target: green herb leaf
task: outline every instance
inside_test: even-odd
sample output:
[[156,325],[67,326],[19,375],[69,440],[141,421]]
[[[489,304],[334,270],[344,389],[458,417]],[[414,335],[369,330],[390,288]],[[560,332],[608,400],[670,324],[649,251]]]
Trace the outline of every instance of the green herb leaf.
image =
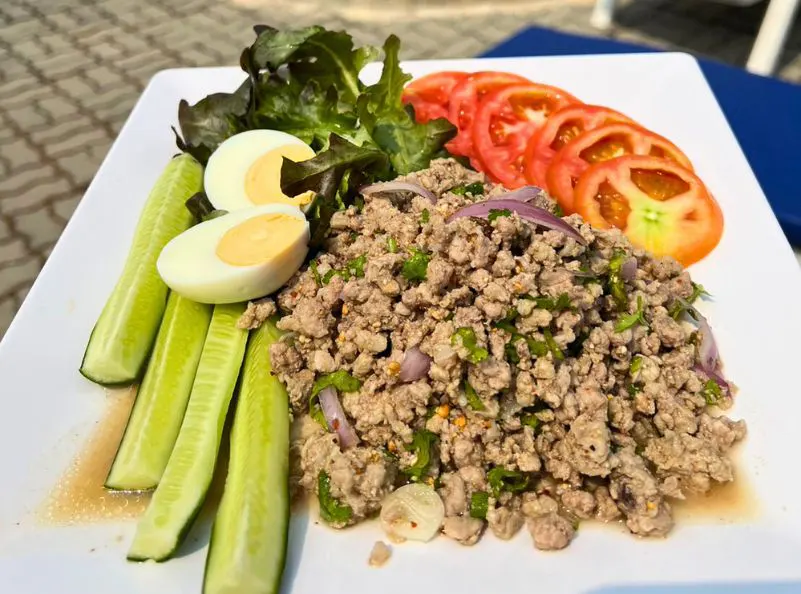
[[548,349],[551,353],[554,359],[560,361],[564,360],[564,354],[559,347],[554,338],[550,330],[546,328],[543,332],[546,344]]
[[614,328],[616,333],[619,333],[631,328],[639,324],[648,327],[648,323],[645,317],[643,300],[641,296],[637,296],[637,309],[634,313],[625,315],[619,319]]
[[363,278],[365,274],[364,270],[367,260],[367,254],[362,255],[349,261],[346,266],[347,271],[354,277]]
[[404,261],[401,273],[408,281],[422,281],[426,279],[428,265],[431,258],[430,254],[416,248],[411,249],[411,256]]
[[489,493],[482,491],[472,493],[470,502],[469,515],[474,518],[479,519],[486,519],[488,511],[489,500]]
[[502,491],[515,492],[519,492],[526,489],[529,481],[529,477],[521,472],[507,470],[502,467],[496,467],[487,472],[487,479],[489,483],[493,497],[498,498]]
[[464,195],[468,194],[474,196],[483,195],[485,190],[484,185],[480,182],[475,182],[465,185],[461,185],[450,189],[450,192],[457,195]]
[[561,206],[557,203],[555,203],[553,209],[553,214],[558,217],[564,217],[564,212]]
[[467,402],[471,409],[478,411],[483,411],[487,409],[484,404],[474,389],[469,382],[465,381],[464,388],[466,398]]
[[462,346],[469,351],[468,359],[472,364],[477,364],[486,359],[489,355],[487,349],[477,346],[477,338],[474,330],[469,327],[459,327],[451,337],[451,342],[452,346]]
[[514,324],[515,319],[519,316],[518,312],[516,308],[510,308],[507,312],[504,318],[494,323],[493,322],[493,327],[504,330],[509,333],[513,335],[518,334],[517,328]]
[[641,387],[631,382],[630,382],[626,384],[626,389],[629,395],[633,398],[638,393],[642,391]]
[[508,217],[512,215],[511,210],[507,209],[490,209],[488,216],[488,221],[492,222],[496,220],[501,217]]
[[387,245],[389,253],[397,253],[398,251],[398,245],[396,240],[391,236],[389,236],[388,239],[388,245]]
[[521,425],[531,427],[535,434],[539,431],[540,427],[540,419],[533,414],[524,414],[521,418]]
[[353,514],[353,510],[349,505],[341,503],[331,495],[330,478],[326,472],[321,470],[318,475],[318,499],[320,507],[320,516],[326,523],[333,524],[346,524],[351,518]]
[[323,280],[318,270],[318,263],[316,259],[309,262],[309,268],[311,272],[316,285],[320,286],[324,285]]
[[412,77],[401,70],[398,57],[400,42],[396,36],[390,35],[383,46],[385,56],[381,78],[376,84],[367,88],[358,99],[357,108],[361,123],[376,145],[389,155],[392,166],[396,173],[401,175],[426,168],[433,158],[447,156],[443,145],[456,135],[456,128],[444,118],[432,120],[421,125],[415,121],[413,107],[403,105],[402,98],[403,87]]
[[555,300],[550,297],[542,296],[534,298],[535,303],[537,308],[557,312],[569,309],[574,309],[567,293],[563,293]]
[[713,379],[709,379],[703,386],[702,393],[708,405],[714,405],[718,403],[723,396],[722,388]]
[[628,305],[628,298],[626,293],[625,284],[621,275],[621,269],[623,264],[627,258],[627,254],[623,250],[616,249],[609,263],[608,284],[608,289],[619,310],[624,311]]
[[630,364],[629,371],[630,375],[634,376],[641,370],[643,363],[643,357],[640,355],[636,355],[632,360]]
[[414,480],[420,480],[427,472],[433,458],[433,449],[438,437],[433,433],[426,430],[422,430],[414,433],[412,443],[406,446],[407,451],[415,452],[415,463],[411,466],[402,471]]
[[331,373],[323,375],[316,379],[313,385],[311,394],[313,398],[324,389],[328,387],[333,387],[339,392],[353,392],[358,391],[361,387],[361,381],[353,376],[345,370],[339,370]]
[[217,209],[213,206],[204,192],[198,192],[185,201],[185,206],[195,218],[197,222],[201,222],[213,219],[228,213],[226,210]]
[[421,214],[420,220],[421,224],[425,224],[429,222],[430,218],[430,214],[428,210],[429,209],[424,209]]
[[678,298],[673,301],[668,313],[674,320],[678,320],[684,313],[689,313],[693,318],[697,317],[693,313],[691,305],[700,298],[710,295],[702,285],[692,282],[693,291],[689,298],[685,300]]

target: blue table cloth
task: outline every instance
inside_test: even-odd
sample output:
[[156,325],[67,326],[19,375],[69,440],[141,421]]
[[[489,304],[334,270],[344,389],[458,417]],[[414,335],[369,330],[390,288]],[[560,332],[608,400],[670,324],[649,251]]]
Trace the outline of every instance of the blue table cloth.
[[[801,86],[752,74],[716,61],[699,59],[701,67],[744,151],[789,241],[794,245],[801,246],[801,193],[797,176],[801,166]],[[538,27],[530,27],[485,54],[484,57],[514,57],[519,56],[634,53],[660,51],[653,48],[601,38],[595,38],[563,33]]]

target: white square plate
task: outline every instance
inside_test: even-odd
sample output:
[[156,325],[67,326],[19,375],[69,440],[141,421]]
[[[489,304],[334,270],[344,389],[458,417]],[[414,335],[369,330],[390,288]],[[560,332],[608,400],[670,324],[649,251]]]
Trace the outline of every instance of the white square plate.
[[[797,342],[801,334],[801,272],[760,188],[694,59],[682,54],[627,55],[418,62],[405,65],[415,76],[439,70],[503,70],[562,87],[587,102],[612,106],[673,141],[687,153],[722,206],[726,221],[723,239],[711,255],[692,268],[693,276],[715,295],[701,307],[710,317],[730,378],[741,388],[733,416],[746,418],[750,432],[741,452],[738,469],[754,491],[760,511],[742,522],[681,521],[666,540],[644,541],[615,530],[583,528],[570,548],[560,553],[538,553],[525,533],[509,544],[488,536],[477,546],[465,549],[443,537],[428,545],[398,545],[389,564],[381,570],[369,569],[366,561],[373,542],[381,537],[379,527],[370,524],[341,534],[318,526],[303,516],[294,518],[284,591],[307,594],[324,592],[405,594],[409,592],[570,593],[687,591],[679,585],[746,584],[751,592],[801,591],[801,505],[797,438],[801,424]],[[175,150],[171,129],[181,97],[193,102],[212,92],[234,89],[243,76],[236,68],[166,70],[153,77],[0,346],[0,592],[12,594],[95,593],[199,594],[206,551],[197,548],[164,565],[130,565],[124,558],[135,525],[132,521],[60,528],[39,524],[35,512],[103,414],[105,391],[82,378],[77,372],[89,333],[120,271],[139,213],[151,186]],[[364,77],[375,80],[378,70],[370,67]]]

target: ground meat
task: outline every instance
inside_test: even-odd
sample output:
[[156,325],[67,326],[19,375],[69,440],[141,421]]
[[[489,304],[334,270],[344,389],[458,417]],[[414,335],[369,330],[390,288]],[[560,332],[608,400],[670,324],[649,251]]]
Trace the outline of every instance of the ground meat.
[[246,310],[239,319],[236,326],[241,329],[256,329],[271,316],[275,314],[277,310],[274,301],[268,298],[253,302],[249,302]]
[[389,561],[392,552],[390,547],[382,541],[378,541],[374,544],[369,557],[368,564],[372,567],[381,567]]
[[548,513],[528,520],[527,525],[536,548],[542,550],[558,550],[567,547],[574,535],[575,530],[570,521],[556,513]]
[[[463,544],[476,544],[486,528],[501,539],[512,538],[525,521],[538,549],[560,549],[570,544],[579,520],[623,521],[635,535],[664,536],[673,527],[670,499],[688,497],[735,478],[729,450],[746,435],[745,423],[709,413],[704,390],[709,377],[696,370],[697,332],[690,317],[675,319],[669,312],[694,293],[693,281],[677,262],[635,250],[618,230],[595,231],[575,214],[561,219],[578,230],[585,242],[531,224],[514,213],[489,220],[466,217],[447,222],[451,214],[473,202],[505,191],[454,161],[444,159],[399,180],[419,184],[436,194],[436,203],[407,192],[375,193],[364,197],[364,205],[335,213],[322,250],[315,257],[315,268],[303,267],[274,299],[251,303],[239,325],[252,329],[279,307],[284,337],[270,347],[273,371],[287,387],[296,424],[316,416],[292,441],[290,489],[317,492],[321,472],[329,477],[330,497],[353,510],[350,519],[336,527],[358,522],[377,513],[386,494],[413,480],[433,486],[445,509],[443,534]],[[323,429],[316,394],[325,385],[334,387],[347,420],[359,437],[358,446],[342,450],[335,435]],[[610,292],[610,262],[618,258],[637,258],[636,277],[623,281],[624,312]],[[423,364],[411,382],[400,372],[411,347],[421,350]],[[618,331],[619,319],[640,309],[646,322]],[[422,279],[409,274],[412,254],[427,259]],[[477,196],[466,195],[460,188],[477,182],[484,190]],[[543,192],[533,202],[552,211],[554,204]],[[486,501],[486,520],[470,516],[481,502]],[[720,404],[731,405],[730,394]]]
[[443,533],[449,537],[464,545],[473,545],[478,541],[484,528],[485,524],[482,520],[470,517],[445,517],[443,528]]

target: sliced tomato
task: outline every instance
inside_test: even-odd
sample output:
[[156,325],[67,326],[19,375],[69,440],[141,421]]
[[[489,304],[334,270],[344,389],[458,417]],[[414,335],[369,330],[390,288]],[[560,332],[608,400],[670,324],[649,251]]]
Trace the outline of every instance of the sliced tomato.
[[414,80],[405,87],[401,100],[406,104],[411,104],[414,108],[416,121],[424,123],[434,119],[448,117],[451,92],[458,83],[467,78],[468,74],[463,72],[441,71]]
[[531,184],[543,187],[547,185],[546,172],[557,151],[584,132],[613,123],[621,122],[634,124],[635,122],[626,116],[614,110],[605,107],[579,104],[565,107],[557,111],[550,116],[541,130],[534,135],[529,142],[524,158],[526,179]]
[[533,135],[543,127],[548,117],[554,112],[568,105],[580,103],[578,99],[559,88],[534,83],[507,86],[490,93],[480,102],[473,123],[472,138],[476,153],[490,177],[511,189],[525,185],[526,181],[523,171],[523,158],[527,144]]
[[671,142],[659,135],[634,124],[617,123],[600,127],[582,134],[561,148],[554,157],[546,172],[546,183],[548,191],[557,201],[567,214],[575,212],[573,203],[574,187],[581,174],[592,164],[628,154],[653,156],[676,162],[692,171],[692,166],[685,154]]
[[712,251],[721,239],[723,228],[723,216],[720,208],[703,183],[693,172],[677,163],[654,157],[635,155],[627,155],[591,165],[581,174],[575,189],[575,208],[587,222],[600,229],[616,227],[622,230],[632,243],[657,255],[670,255],[685,266],[695,263]]
[[479,101],[488,93],[512,84],[531,83],[528,79],[518,75],[502,72],[487,71],[471,74],[460,82],[452,89],[448,113],[448,119],[458,128],[458,134],[445,146],[451,154],[473,157],[474,153],[471,133],[473,120]]

